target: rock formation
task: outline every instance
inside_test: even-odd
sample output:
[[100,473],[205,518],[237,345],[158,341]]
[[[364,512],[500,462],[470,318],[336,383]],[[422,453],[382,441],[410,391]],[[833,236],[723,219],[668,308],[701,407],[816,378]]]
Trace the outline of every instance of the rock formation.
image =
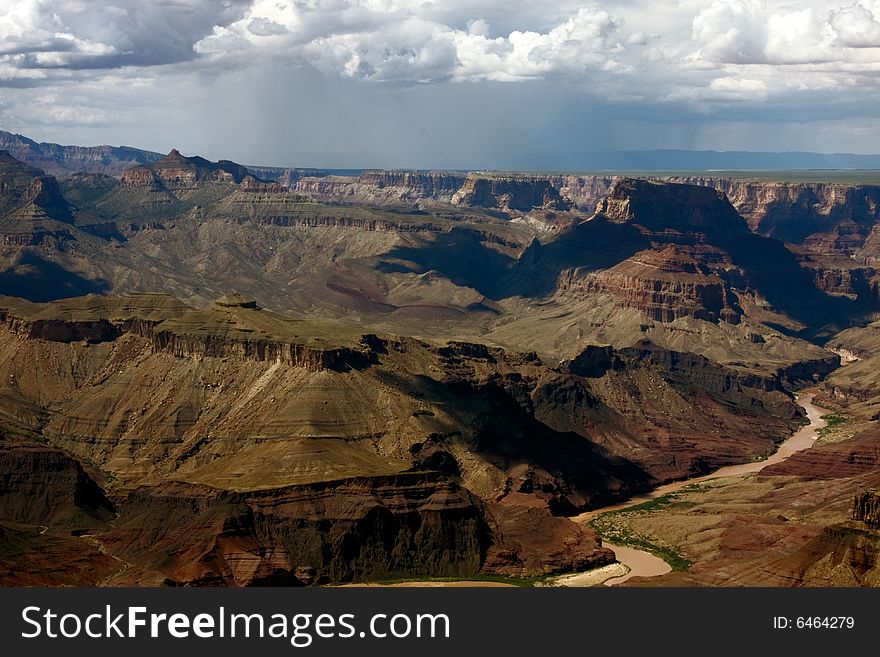
[[[126,565],[106,577],[113,584],[309,584],[395,577],[471,576],[479,572],[529,577],[602,565],[612,559],[592,531],[553,515],[571,513],[661,481],[765,452],[796,422],[795,408],[777,385],[765,381],[763,389],[732,372],[643,346],[641,352],[606,352],[610,367],[550,368],[539,357],[463,341],[437,347],[415,339],[363,333],[352,327],[283,317],[262,309],[243,295],[228,293],[207,310],[194,310],[160,294],[112,298],[93,296],[45,305],[8,298],[0,303],[3,407],[13,410],[0,420],[24,437],[19,453],[41,454],[33,439],[49,441],[44,452],[69,471],[76,504],[46,490],[45,479],[29,480],[33,493],[64,507],[83,505],[92,523],[85,540]],[[643,420],[618,404],[647,381],[661,382],[669,398],[641,401]],[[62,527],[37,507],[25,518],[20,499],[10,498],[4,521]],[[664,419],[659,408],[697,398],[702,410]],[[696,417],[710,415],[719,438],[713,443]],[[96,465],[103,492],[73,459]],[[637,444],[650,445],[635,462],[621,455]],[[739,451],[713,450],[737,434]],[[104,525],[110,504],[119,515],[112,525]],[[49,375],[46,362],[64,363]],[[9,466],[20,477],[29,469]],[[659,425],[668,437],[656,441]]]
[[141,165],[125,170],[122,175],[121,182],[123,186],[134,188],[161,188],[173,191],[194,189],[198,183],[211,182],[223,182],[241,184],[248,175],[247,168],[232,162],[224,160],[214,163],[200,157],[184,157],[174,148],[167,156],[148,165]]
[[862,522],[874,528],[880,527],[880,492],[876,489],[868,489],[858,493],[853,497],[851,514],[853,520]]
[[[754,582],[775,568],[774,583],[872,583],[875,540],[878,456],[877,326],[870,323],[880,304],[880,233],[873,186],[705,177],[670,182],[623,177],[402,171],[257,170],[173,153],[127,169],[120,180],[95,172],[57,179],[0,152],[0,293],[0,363],[0,534],[0,581],[29,584],[317,584],[399,577],[499,575],[533,577],[602,565],[611,558],[592,531],[565,518],[657,485],[765,456],[803,420],[791,391],[825,380],[820,399],[861,424],[747,480],[729,504],[752,505],[715,521],[710,503],[689,522],[712,522],[714,566],[702,563],[686,576],[698,583]],[[825,497],[796,514],[784,509],[792,490]]]
[[12,156],[9,151],[0,150],[0,216],[27,201],[33,199],[33,192],[31,188],[35,180],[45,175],[42,170],[28,165]]
[[456,206],[496,208],[521,212],[528,212],[534,209],[569,210],[572,206],[571,202],[563,198],[547,178],[538,176],[471,173],[450,200]]
[[411,206],[420,204],[435,205],[448,204],[465,179],[465,174],[450,172],[431,172],[368,170],[357,176],[325,175],[303,175],[290,182],[291,190],[317,200],[328,202],[380,206]]

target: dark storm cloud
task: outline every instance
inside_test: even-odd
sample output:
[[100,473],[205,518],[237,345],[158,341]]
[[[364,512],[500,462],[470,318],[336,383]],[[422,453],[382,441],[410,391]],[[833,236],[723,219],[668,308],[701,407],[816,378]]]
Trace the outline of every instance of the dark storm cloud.
[[211,33],[215,27],[228,24],[240,18],[251,4],[246,0],[219,2],[212,0],[189,0],[154,2],[140,0],[113,0],[107,3],[88,0],[59,1],[47,0],[15,0],[5,12],[0,14],[0,53],[8,64],[21,69],[35,68],[106,69],[127,66],[154,66],[191,60],[196,56],[192,45]]

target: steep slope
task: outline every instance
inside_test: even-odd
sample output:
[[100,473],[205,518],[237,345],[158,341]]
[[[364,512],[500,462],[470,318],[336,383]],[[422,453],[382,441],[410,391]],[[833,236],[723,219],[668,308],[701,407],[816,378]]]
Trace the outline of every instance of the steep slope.
[[765,453],[798,422],[794,405],[773,381],[749,381],[704,360],[695,361],[643,344],[639,351],[590,353],[555,369],[532,354],[519,354],[470,343],[431,344],[414,339],[366,334],[354,327],[277,316],[238,294],[227,294],[207,310],[195,310],[159,294],[124,298],[88,297],[46,305],[2,299],[0,379],[5,408],[17,409],[2,418],[9,432],[33,436],[100,470],[120,517],[108,525],[103,517],[87,537],[123,563],[112,583],[308,583],[397,576],[468,575],[478,571],[526,576],[603,564],[610,558],[589,530],[547,514],[571,513],[650,485]]
[[72,224],[77,220],[76,211],[63,196],[57,181],[54,177],[45,175],[43,171],[30,166],[11,157],[7,151],[0,151],[0,238],[6,245],[37,243],[47,236],[68,234],[66,224]]
[[[594,218],[537,240],[532,226],[489,215],[456,214],[447,210],[408,212],[319,204],[246,176],[237,184],[223,168],[202,168],[174,157],[160,168],[172,183],[149,171],[144,187],[111,184],[105,179],[80,177],[76,229],[53,224],[56,241],[40,237],[38,227],[19,220],[15,241],[3,254],[11,293],[13,281],[34,299],[52,298],[45,285],[31,293],[22,276],[29,266],[41,272],[53,267],[70,283],[60,290],[135,292],[164,291],[202,305],[234,285],[273,308],[347,319],[373,328],[438,338],[478,338],[555,357],[571,357],[588,344],[627,346],[645,337],[669,349],[694,351],[733,366],[773,372],[829,358],[828,353],[784,335],[847,313],[849,300],[824,294],[781,243],[751,234],[739,216],[710,189],[629,181],[621,184]],[[94,218],[83,224],[84,209]],[[78,188],[64,185],[69,196]],[[808,373],[827,371],[824,365]]]
[[29,165],[13,157],[9,151],[0,149],[0,216],[25,203],[25,198],[33,181],[45,175],[44,171]]
[[571,208],[571,203],[561,197],[558,190],[544,177],[521,175],[481,174],[470,173],[451,200],[454,205],[483,207],[526,212],[536,208],[542,208],[558,210],[567,210]]
[[569,357],[585,344],[610,344],[621,348],[645,338],[668,348],[695,352],[731,366],[767,372],[796,367],[799,362],[811,362],[807,376],[826,373],[836,365],[829,353],[793,336],[855,313],[848,300],[824,294],[781,242],[753,234],[728,202],[714,190],[699,187],[624,179],[601,204],[594,216],[547,242],[532,241],[512,265],[501,267],[489,292],[507,311],[488,335],[496,342]]
[[356,176],[330,175],[312,175],[307,171],[301,176],[286,180],[291,190],[319,201],[378,206],[403,206],[448,204],[465,180],[465,174],[454,172],[428,172],[385,170],[366,170]]
[[261,180],[250,174],[246,168],[233,162],[222,160],[216,163],[197,156],[185,158],[176,149],[157,161],[126,169],[118,182],[107,176],[92,174],[78,174],[64,181],[63,189],[66,197],[97,218],[91,223],[104,224],[93,232],[121,240],[139,230],[162,227],[162,223],[198,207],[217,203],[237,191],[256,193],[274,193],[286,191],[281,184]]
[[161,188],[172,191],[176,191],[193,189],[199,182],[224,182],[241,183],[248,174],[246,168],[233,162],[222,160],[215,163],[200,157],[186,157],[174,148],[170,153],[160,160],[147,165],[136,166],[124,171],[121,178],[121,184],[125,187]]

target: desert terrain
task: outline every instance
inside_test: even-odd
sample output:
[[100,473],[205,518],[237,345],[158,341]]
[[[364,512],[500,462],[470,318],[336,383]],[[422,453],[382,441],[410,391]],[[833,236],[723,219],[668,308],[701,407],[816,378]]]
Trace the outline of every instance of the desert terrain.
[[[880,472],[876,349],[880,336],[880,185],[869,176],[675,172],[660,175],[368,170],[354,172],[255,167],[179,153],[49,146],[0,132],[0,356],[0,583],[7,585],[205,586],[328,585],[392,582],[595,585],[876,585]],[[625,572],[627,549],[647,556],[662,573]]]

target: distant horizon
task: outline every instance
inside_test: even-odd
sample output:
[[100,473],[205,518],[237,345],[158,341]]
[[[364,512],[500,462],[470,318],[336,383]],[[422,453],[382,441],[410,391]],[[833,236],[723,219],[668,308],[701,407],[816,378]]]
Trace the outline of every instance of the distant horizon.
[[[880,171],[880,153],[861,153],[806,151],[761,151],[705,149],[663,149],[659,148],[585,152],[579,156],[595,163],[568,167],[541,167],[537,166],[513,168],[478,166],[441,167],[409,166],[404,164],[355,166],[350,163],[340,162],[319,165],[308,162],[310,155],[314,158],[327,157],[331,154],[301,154],[305,163],[290,162],[283,164],[244,161],[232,155],[210,157],[203,153],[181,153],[187,157],[205,157],[214,161],[224,160],[235,161],[246,167],[268,169],[301,169],[355,174],[367,170],[436,171],[461,172],[480,171],[506,173],[585,174],[667,174],[671,175],[708,173],[715,174],[795,172],[869,172]],[[173,150],[181,150],[174,147],[165,152],[128,144],[115,145],[109,142],[94,144],[52,142],[21,133],[0,129],[8,134],[39,146],[59,147],[128,149],[163,158]],[[795,160],[808,161],[799,167]]]
[[[880,0],[760,0],[695,0],[661,5],[640,0],[590,0],[449,2],[240,0],[233,2],[116,2],[111,12],[98,3],[31,0],[0,9],[0,88],[0,126],[53,143],[141,144],[165,154],[173,147],[214,160],[227,158],[278,167],[300,163],[315,168],[367,168],[532,170],[657,169],[790,169],[790,161],[676,161],[674,153],[755,154],[814,154],[833,161],[795,163],[796,168],[860,168],[867,165],[832,158],[880,157]],[[633,160],[632,153],[663,153],[666,162]]]

